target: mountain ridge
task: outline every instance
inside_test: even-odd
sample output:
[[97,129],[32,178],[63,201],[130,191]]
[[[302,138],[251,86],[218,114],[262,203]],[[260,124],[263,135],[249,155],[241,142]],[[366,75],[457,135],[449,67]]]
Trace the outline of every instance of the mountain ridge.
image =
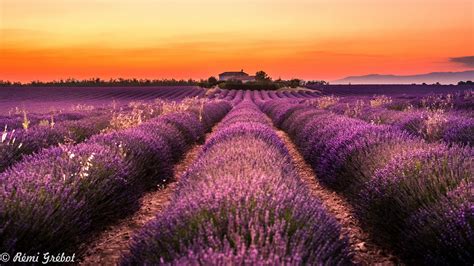
[[465,70],[467,71],[451,72],[433,72],[421,74],[407,75],[381,74],[372,74],[357,76],[350,76],[330,82],[333,84],[398,84],[426,83],[430,84],[438,82],[442,84],[457,84],[458,81],[474,80],[474,70]]

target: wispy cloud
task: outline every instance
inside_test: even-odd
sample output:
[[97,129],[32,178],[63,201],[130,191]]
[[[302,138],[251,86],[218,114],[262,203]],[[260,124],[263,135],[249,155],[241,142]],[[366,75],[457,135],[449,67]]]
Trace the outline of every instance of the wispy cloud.
[[464,56],[462,57],[453,57],[448,60],[455,63],[461,64],[468,67],[474,67],[474,56]]

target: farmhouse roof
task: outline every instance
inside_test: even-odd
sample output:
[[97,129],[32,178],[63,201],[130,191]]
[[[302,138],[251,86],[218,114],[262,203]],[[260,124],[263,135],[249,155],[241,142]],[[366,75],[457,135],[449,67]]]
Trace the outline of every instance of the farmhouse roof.
[[221,76],[248,76],[247,72],[246,74],[243,70],[241,71],[234,71],[224,72],[218,75]]

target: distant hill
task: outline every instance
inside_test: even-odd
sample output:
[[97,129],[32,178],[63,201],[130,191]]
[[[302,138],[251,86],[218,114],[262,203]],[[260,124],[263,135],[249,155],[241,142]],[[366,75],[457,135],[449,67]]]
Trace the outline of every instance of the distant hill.
[[474,70],[468,70],[470,71],[454,72],[434,72],[425,74],[411,75],[385,75],[373,74],[361,76],[351,76],[341,79],[330,82],[333,84],[400,84],[410,84],[415,83],[419,84],[424,83],[430,84],[438,82],[442,84],[457,84],[459,81],[464,80],[462,81],[470,80],[474,81]]

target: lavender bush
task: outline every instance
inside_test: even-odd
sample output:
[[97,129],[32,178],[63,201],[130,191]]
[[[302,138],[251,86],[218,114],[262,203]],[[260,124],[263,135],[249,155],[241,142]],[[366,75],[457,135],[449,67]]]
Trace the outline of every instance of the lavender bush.
[[108,146],[112,148],[119,149],[124,155],[126,160],[129,161],[132,166],[134,174],[140,178],[140,183],[143,185],[150,185],[162,182],[165,182],[172,172],[172,160],[170,147],[167,144],[162,138],[156,136],[152,137],[145,130],[133,129],[95,136],[89,140],[90,142]]
[[141,132],[145,132],[149,135],[154,139],[162,139],[166,144],[169,148],[171,157],[170,159],[174,162],[177,162],[188,148],[188,145],[184,134],[177,128],[172,124],[162,120],[159,118],[149,123],[144,123],[136,128]]
[[0,116],[0,126],[6,127],[10,130],[24,128],[24,122],[28,120],[28,126],[35,126],[45,122],[49,124],[62,122],[65,121],[75,121],[80,120],[91,117],[104,115],[108,111],[104,110],[100,110],[86,111],[81,112],[77,111],[72,112],[58,113],[53,112],[44,114],[28,113],[25,111],[21,111],[19,110],[15,113],[7,116],[7,115]]
[[37,155],[27,157],[24,161],[0,175],[0,183],[1,213],[0,222],[1,227],[0,247],[7,252],[36,252],[44,250],[51,252],[62,251],[69,246],[76,244],[79,238],[84,237],[84,233],[90,231],[94,223],[102,220],[116,208],[127,209],[133,203],[134,191],[127,189],[128,176],[132,173],[121,155],[112,149],[96,144],[82,144],[75,147],[57,147],[45,150]]
[[403,236],[400,232],[406,225],[410,228],[411,224],[406,222],[407,218],[422,207],[436,204],[438,200],[454,189],[462,182],[472,182],[474,167],[474,150],[466,148],[435,146],[418,149],[414,148],[405,154],[396,155],[386,166],[377,169],[372,179],[365,184],[360,197],[362,208],[359,213],[376,228],[383,228],[383,233],[379,235],[387,242],[403,243]]
[[[419,109],[400,111],[389,110],[379,105],[372,107],[368,105],[355,106],[354,102],[364,102],[358,98],[351,97],[343,102],[330,107],[329,110],[336,113],[360,119],[373,124],[387,124],[403,130],[420,137],[430,142],[434,142],[442,140],[448,143],[456,143],[466,145],[472,145],[473,141],[473,134],[469,134],[474,131],[474,119],[464,112],[456,112],[441,108],[437,109],[419,110]],[[312,101],[307,101],[306,105],[311,105]],[[279,122],[277,117],[275,117],[277,126]]]
[[[92,232],[110,221],[127,214],[136,209],[139,197],[151,186],[166,182],[171,176],[172,165],[175,161],[170,150],[172,140],[178,129],[166,123],[172,121],[196,135],[194,139],[202,138],[204,133],[195,113],[183,113],[166,115],[143,124],[139,127],[95,136],[84,143],[76,145],[63,145],[43,150],[36,154],[28,156],[0,175],[0,249],[9,252],[27,252],[35,254],[37,252],[64,252],[69,250],[80,254],[79,246]],[[191,143],[186,142],[182,136],[182,152],[190,148]],[[169,126],[164,130],[149,130],[164,124]],[[228,109],[218,109],[224,113]],[[163,136],[167,134],[174,136]]]
[[[471,184],[474,171],[474,153],[472,148],[453,146],[449,147],[443,144],[429,144],[418,138],[392,127],[372,125],[359,120],[329,113],[324,111],[300,109],[291,104],[283,105],[269,102],[262,104],[262,108],[285,130],[289,132],[305,158],[312,166],[323,183],[346,194],[355,207],[358,215],[376,238],[386,245],[391,245],[408,261],[426,263],[440,261],[451,264],[473,263],[470,254],[472,247],[472,208],[472,189],[469,193],[462,184]],[[437,232],[447,233],[446,242],[440,241],[446,237],[434,237]],[[296,110],[283,121],[278,120],[291,110]],[[461,206],[459,198],[467,200]],[[296,131],[291,126],[297,126]],[[460,185],[464,189],[457,189]],[[454,214],[452,218],[448,213]],[[447,225],[451,220],[453,224]],[[298,121],[304,125],[298,125]],[[442,253],[438,251],[450,251]]]
[[457,188],[449,192],[440,200],[438,204],[423,206],[407,220],[407,224],[412,225],[407,229],[403,228],[402,232],[407,238],[406,242],[412,244],[401,247],[409,258],[419,258],[421,253],[421,258],[425,264],[442,264],[446,265],[456,263],[460,265],[470,265],[474,260],[474,220],[474,210],[472,204],[474,202],[473,193],[474,186],[472,180],[465,182],[461,182]]
[[204,128],[199,119],[195,114],[185,113],[176,113],[174,114],[170,114],[163,118],[163,122],[164,121],[171,124],[177,128],[185,137],[185,141],[189,144],[201,140],[204,135]]
[[459,119],[453,120],[444,132],[442,137],[445,142],[450,143],[458,143],[462,145],[474,146],[474,119]]
[[212,127],[226,115],[232,108],[232,107],[228,102],[222,101],[217,101],[217,102],[210,104],[208,104],[204,105],[202,111],[200,112],[201,116],[201,121],[203,124],[205,131],[207,132],[211,131]]
[[168,208],[134,237],[130,254],[123,258],[122,265],[149,264],[306,264],[351,264],[350,256],[348,252],[347,237],[340,238],[340,229],[335,219],[329,216],[318,201],[312,197],[304,184],[302,184],[293,167],[288,152],[266,120],[246,122],[236,118],[236,113],[246,116],[252,112],[257,117],[262,117],[257,109],[244,101],[229,114],[226,126],[218,129],[206,144],[198,159],[183,177],[178,189]]
[[98,133],[107,126],[110,116],[106,115],[75,121],[67,121],[59,123],[52,127],[36,126],[27,129],[22,129],[10,131],[4,131],[4,137],[0,145],[0,172],[4,170],[25,156],[39,151],[44,148],[58,145],[64,143],[74,143],[81,142],[93,135]]

